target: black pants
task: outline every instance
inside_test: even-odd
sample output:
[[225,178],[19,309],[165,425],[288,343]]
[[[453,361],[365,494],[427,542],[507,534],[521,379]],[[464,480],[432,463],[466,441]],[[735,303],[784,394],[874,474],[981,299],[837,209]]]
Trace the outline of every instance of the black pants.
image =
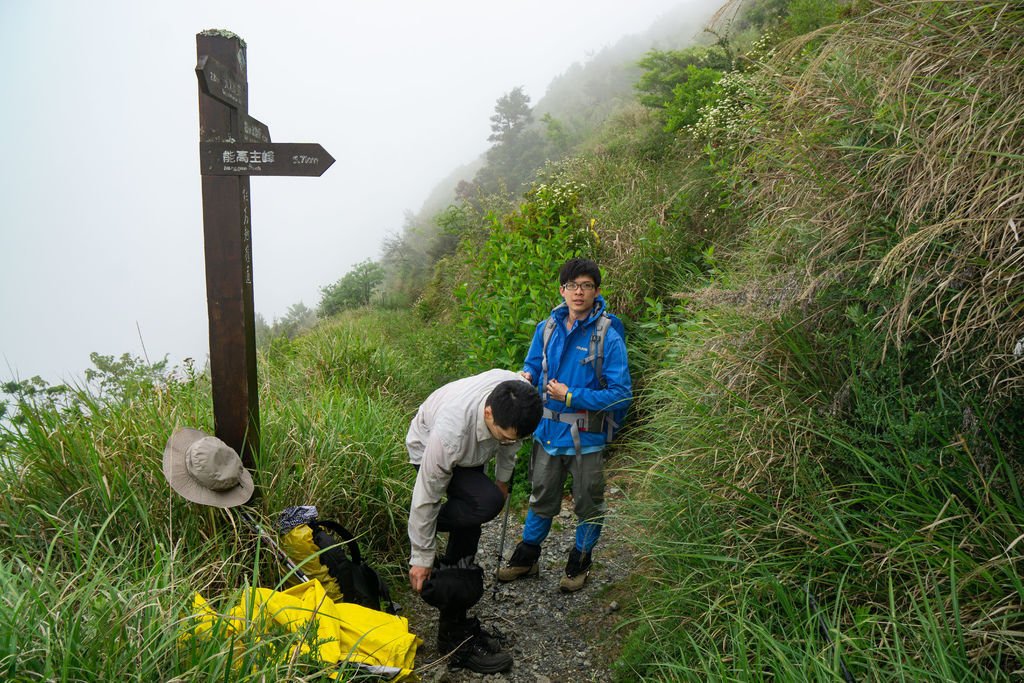
[[[484,465],[474,467],[456,467],[447,488],[447,498],[440,508],[436,531],[449,533],[447,549],[440,562],[454,565],[464,558],[475,558],[481,534],[481,526],[499,515],[504,505],[504,494],[484,472]],[[466,613],[465,609],[441,609],[441,622],[445,624],[464,621]]]
[[474,558],[478,548],[482,525],[498,516],[504,506],[504,497],[501,491],[485,473],[483,465],[476,467],[456,467],[447,489],[447,501],[441,505],[436,530],[449,533],[447,549],[442,561],[453,565],[465,557]]

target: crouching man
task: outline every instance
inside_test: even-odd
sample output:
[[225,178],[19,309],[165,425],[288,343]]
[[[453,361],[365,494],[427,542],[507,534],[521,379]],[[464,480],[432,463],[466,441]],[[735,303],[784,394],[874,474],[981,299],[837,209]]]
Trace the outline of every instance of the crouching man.
[[[411,550],[409,578],[411,586],[429,604],[439,609],[438,649],[442,655],[451,655],[450,665],[486,674],[508,671],[513,664],[511,655],[503,650],[499,641],[482,629],[477,619],[468,617],[468,611],[483,595],[483,571],[475,562],[482,524],[496,517],[503,507],[517,452],[523,439],[533,434],[544,411],[537,390],[516,372],[496,369],[449,383],[433,392],[420,407],[405,438],[410,462],[417,470],[408,523]],[[449,533],[445,555],[436,558],[436,533]],[[495,482],[484,473],[485,464],[495,457]]]

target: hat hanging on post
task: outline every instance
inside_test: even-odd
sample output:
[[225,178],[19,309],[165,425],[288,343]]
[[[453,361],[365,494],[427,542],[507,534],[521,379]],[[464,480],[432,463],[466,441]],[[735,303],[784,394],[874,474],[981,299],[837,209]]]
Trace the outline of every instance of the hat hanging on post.
[[163,455],[163,474],[172,488],[189,501],[205,505],[228,508],[248,502],[255,488],[252,478],[235,451],[220,439],[195,429],[181,428],[174,432],[168,441]]

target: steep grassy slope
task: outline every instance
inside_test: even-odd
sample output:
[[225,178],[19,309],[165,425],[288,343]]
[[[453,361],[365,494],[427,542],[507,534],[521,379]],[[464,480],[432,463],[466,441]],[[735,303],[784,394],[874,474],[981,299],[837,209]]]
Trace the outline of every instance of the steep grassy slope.
[[[213,431],[209,379],[186,368],[169,375],[151,372],[141,361],[124,362],[94,378],[105,389],[56,390],[23,397],[13,421],[0,435],[0,678],[15,681],[295,680],[320,674],[321,666],[307,658],[281,662],[280,653],[316,633],[280,633],[266,639],[256,627],[179,647],[179,633],[190,627],[191,595],[198,590],[217,610],[233,603],[244,586],[276,586],[286,571],[255,534],[231,513],[188,503],[166,486],[160,466],[164,444],[175,428],[185,426]],[[462,373],[450,348],[456,339],[448,332],[428,329],[407,313],[372,313],[335,320],[294,341],[277,339],[261,360],[262,451],[254,473],[261,497],[252,503],[270,530],[283,506],[315,503],[327,518],[341,519],[365,535],[360,543],[392,579],[404,577],[405,519],[412,476],[403,448],[404,432],[419,400],[435,386]]]
[[[400,442],[415,404],[436,385],[472,370],[518,362],[532,326],[558,300],[553,268],[571,254],[595,255],[607,270],[606,297],[626,319],[638,404],[611,461],[630,500],[620,511],[637,530],[638,575],[617,636],[626,642],[617,670],[623,680],[1014,680],[1024,672],[1024,582],[1021,577],[1024,337],[1021,219],[1024,13],[1015,2],[846,2],[768,0],[751,4],[761,23],[737,20],[744,42],[720,26],[734,68],[696,84],[681,79],[660,109],[628,106],[565,161],[545,168],[526,197],[483,218],[465,206],[448,217],[457,249],[437,264],[432,284],[412,312],[367,311],[327,322],[298,340],[271,342],[261,363],[264,408],[263,513],[308,500],[374,531],[373,552],[400,575],[409,479]],[[192,590],[223,596],[248,581],[273,584],[278,568],[230,518],[196,511],[166,490],[158,467],[163,444],[176,424],[211,428],[207,378],[190,370],[170,379],[130,364],[109,375],[103,399],[88,392],[26,394],[20,417],[2,435],[0,671],[11,679],[108,680],[130,670],[141,680],[231,676],[230,646],[178,650],[178,619]],[[273,650],[251,643],[243,678],[284,680],[296,672],[271,664]],[[687,75],[691,53],[674,62]]]
[[[463,250],[490,255],[481,261],[452,259],[460,289],[471,296],[472,310],[514,313],[490,324],[487,337],[466,334],[481,358],[514,358],[530,323],[546,314],[533,292],[552,277],[537,270],[536,254],[509,247],[525,237],[540,253],[595,254],[608,271],[608,297],[627,319],[640,399],[618,461],[632,482],[630,514],[651,576],[638,582],[622,679],[833,680],[845,672],[858,680],[985,680],[1014,678],[1024,668],[1022,583],[1019,572],[1020,498],[1024,283],[1020,239],[1024,70],[1019,59],[1024,16],[1015,4],[938,2],[832,5],[839,23],[799,33],[815,3],[793,3],[776,36],[762,35],[711,88],[689,88],[686,67],[661,112],[634,107],[621,113],[574,158],[546,170],[520,208],[467,237]],[[699,100],[699,118],[688,126],[673,125],[673,107],[682,112],[691,98]]]

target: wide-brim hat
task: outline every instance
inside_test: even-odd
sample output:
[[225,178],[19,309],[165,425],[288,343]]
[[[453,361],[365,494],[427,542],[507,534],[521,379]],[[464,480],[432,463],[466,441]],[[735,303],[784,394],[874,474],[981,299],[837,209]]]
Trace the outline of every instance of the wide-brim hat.
[[180,428],[172,434],[166,445],[163,458],[163,474],[172,488],[189,501],[205,505],[228,508],[245,503],[251,498],[254,488],[252,476],[244,466],[237,452],[221,440],[198,430],[187,428]]

